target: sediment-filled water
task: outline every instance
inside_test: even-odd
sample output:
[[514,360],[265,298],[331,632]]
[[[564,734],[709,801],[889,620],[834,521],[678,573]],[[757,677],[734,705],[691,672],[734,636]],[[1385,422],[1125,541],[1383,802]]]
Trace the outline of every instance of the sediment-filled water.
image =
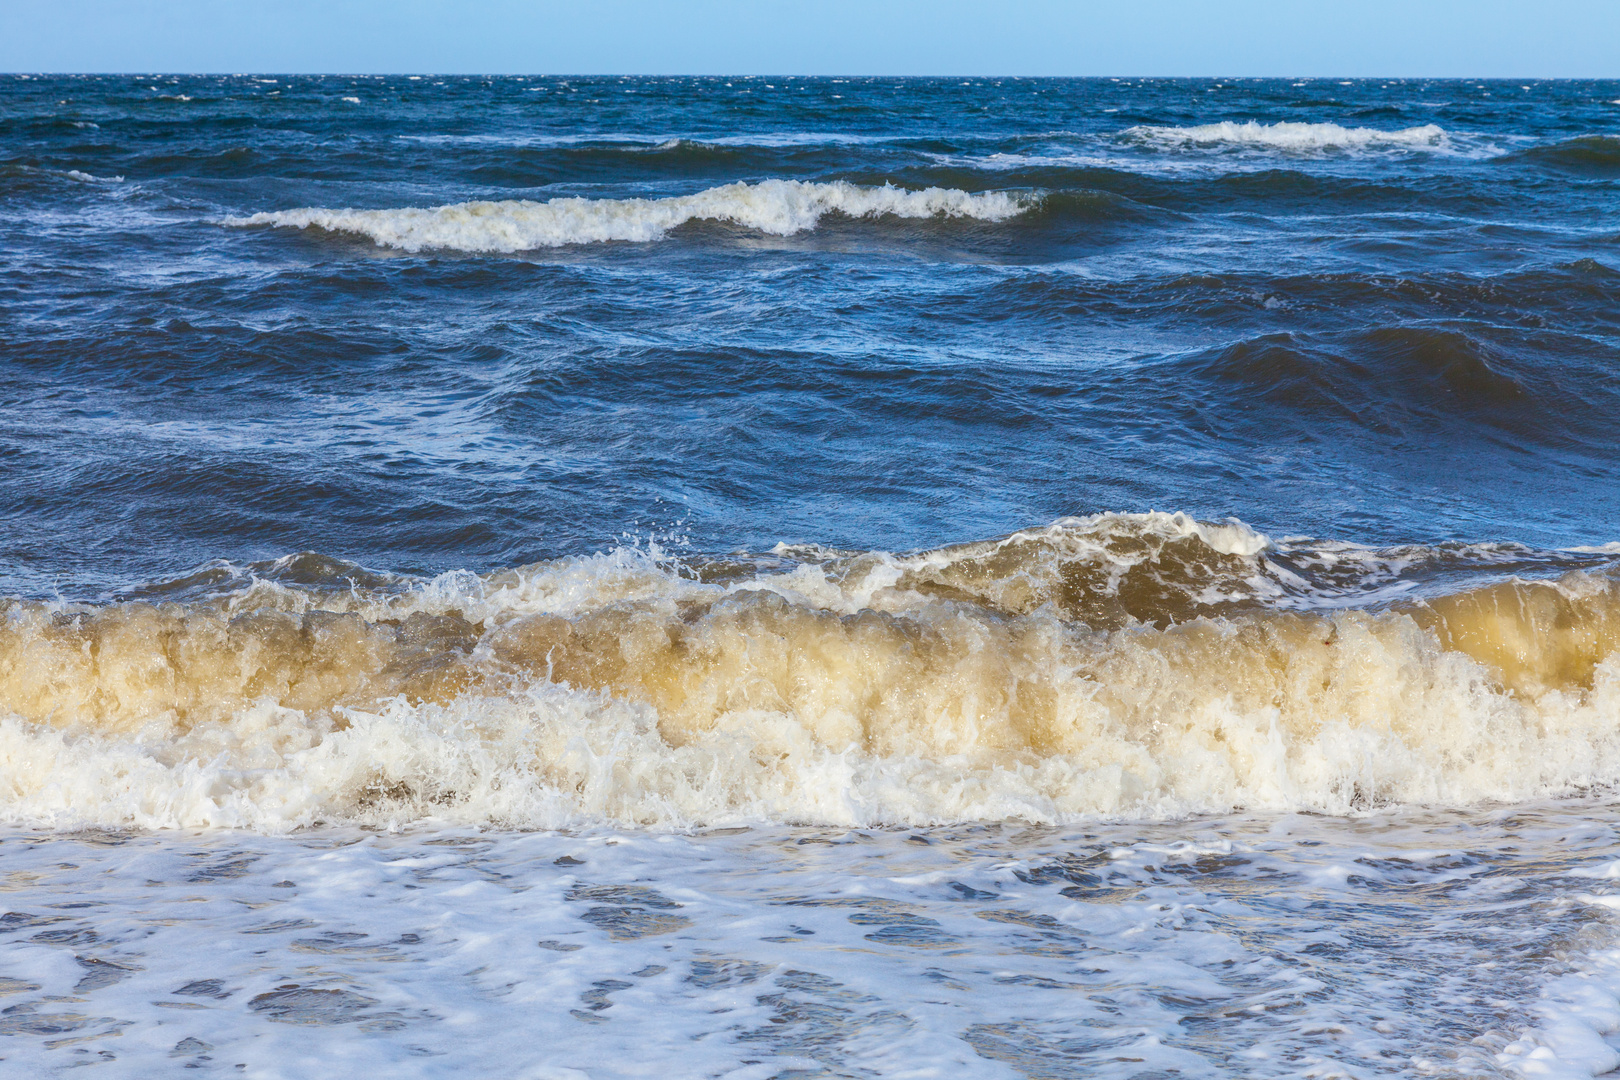
[[0,83],[0,933],[0,1060],[36,1076],[82,1066],[138,1077],[187,1067],[265,1078],[380,1069],[397,1076],[1592,1076],[1620,1066],[1616,789],[1620,751],[1620,82],[7,76]]

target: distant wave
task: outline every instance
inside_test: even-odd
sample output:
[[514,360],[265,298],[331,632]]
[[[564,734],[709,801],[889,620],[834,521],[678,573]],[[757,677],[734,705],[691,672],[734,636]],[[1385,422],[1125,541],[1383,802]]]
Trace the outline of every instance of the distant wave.
[[1176,360],[1179,370],[1197,369],[1220,380],[1258,389],[1270,399],[1300,407],[1306,414],[1324,418],[1335,414],[1355,417],[1372,425],[1405,415],[1492,417],[1516,427],[1537,423],[1557,431],[1571,426],[1567,413],[1575,405],[1553,380],[1536,379],[1533,367],[1519,363],[1459,329],[1397,326],[1374,328],[1329,345],[1290,334],[1272,334],[1226,346],[1193,362]]
[[124,181],[124,176],[98,176],[75,169],[62,170],[20,165],[9,164],[0,167],[0,178],[9,177],[19,177],[66,180],[87,184],[120,183]]
[[1512,155],[1512,160],[1529,162],[1562,171],[1602,176],[1620,175],[1620,137],[1605,135],[1586,135],[1547,145],[1529,148]]
[[1124,134],[1142,142],[1174,147],[1222,145],[1257,148],[1299,153],[1335,150],[1397,149],[1447,149],[1450,145],[1450,136],[1443,128],[1432,124],[1392,131],[1365,127],[1348,128],[1334,123],[1283,122],[1264,124],[1252,120],[1242,123],[1229,121],[1185,127],[1143,125],[1128,129]]
[[123,176],[100,177],[75,169],[70,169],[60,174],[69,179],[83,183],[118,183],[124,180]]
[[510,252],[606,241],[650,242],[661,239],[672,229],[692,220],[728,221],[781,237],[811,230],[829,212],[854,218],[900,217],[905,218],[960,217],[997,221],[1015,216],[1034,205],[1031,197],[996,191],[975,193],[943,188],[908,190],[890,185],[864,186],[843,182],[768,180],[753,184],[738,182],[688,195],[656,199],[618,199],[558,198],[543,202],[525,200],[477,201],[435,207],[374,210],[305,208],[227,218],[224,225],[317,228],[369,237],[379,245],[414,252],[435,248],[473,252]]
[[736,135],[704,137],[674,135],[662,136],[602,132],[570,135],[552,135],[532,133],[472,134],[414,134],[397,136],[401,141],[425,145],[482,146],[513,148],[614,149],[628,151],[666,150],[682,147],[771,148],[831,146],[859,146],[902,141],[888,135],[862,135],[833,132],[791,132],[754,132]]

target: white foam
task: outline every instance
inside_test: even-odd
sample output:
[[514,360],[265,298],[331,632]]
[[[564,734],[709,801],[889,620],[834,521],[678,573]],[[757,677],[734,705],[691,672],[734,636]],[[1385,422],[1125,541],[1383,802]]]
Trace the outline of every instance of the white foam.
[[125,178],[121,175],[106,177],[97,176],[77,169],[58,170],[31,166],[11,166],[8,170],[23,175],[56,177],[86,184],[101,184],[122,183]]
[[1280,122],[1264,124],[1252,120],[1240,123],[1230,121],[1183,127],[1143,125],[1128,129],[1124,135],[1143,142],[1172,148],[1191,146],[1233,146],[1299,153],[1339,150],[1397,149],[1444,150],[1450,148],[1451,138],[1443,128],[1432,124],[1395,130],[1359,127],[1349,128],[1333,123]]
[[178,1076],[188,1066],[251,1077],[333,1076],[554,1078],[677,1075],[760,1079],[787,1074],[1016,1080],[1021,1076],[1588,1076],[1615,1061],[1597,1033],[1616,1024],[1612,958],[1581,956],[1613,926],[1611,911],[1566,893],[1567,872],[1613,851],[1614,811],[1596,800],[1460,814],[1376,815],[1359,820],[1248,814],[1156,826],[1096,825],[1065,831],[995,825],[898,833],[770,827],[684,836],[609,829],[523,833],[422,826],[395,832],[334,827],[269,838],[233,832],[44,834],[3,829],[5,1062],[19,1076],[52,1076],[86,1063],[111,1076]]
[[[1610,1074],[1620,1065],[1620,1053],[1606,1036],[1620,1030],[1620,950],[1605,950],[1577,960],[1576,970],[1552,979],[1542,988],[1540,1000],[1528,1010],[1539,1021],[1499,1051],[1496,1059],[1506,1070],[1530,1080],[1580,1080]],[[1620,895],[1576,897],[1602,912],[1604,921],[1611,921],[1613,909],[1620,907]]]
[[[1610,587],[1588,577],[1457,601],[1436,630],[1407,615],[1350,610],[1306,617],[1282,613],[1097,630],[1072,620],[1118,593],[1161,595],[1181,582],[1204,604],[1263,593],[1248,577],[1277,544],[1246,526],[1165,515],[1103,515],[919,556],[862,553],[707,584],[631,550],[489,574],[450,573],[406,592],[316,594],[265,581],[198,607],[14,607],[4,625],[6,716],[0,722],[0,819],[57,826],[244,827],[273,833],[329,820],[393,825],[422,819],[546,828],[605,822],[662,828],[763,821],[854,826],[997,820],[1065,822],[1101,817],[1161,818],[1240,807],[1345,812],[1383,803],[1462,805],[1620,782],[1620,657],[1601,645]],[[467,634],[467,645],[431,652],[433,633]],[[403,644],[392,629],[414,619],[425,628]]]
[[1620,583],[1578,571],[1553,582],[1500,582],[1396,612],[1348,609],[1351,600],[1389,597],[1412,567],[1524,558],[1523,549],[1374,549],[1267,536],[1240,522],[1205,523],[1178,513],[1074,517],[997,539],[908,554],[778,547],[772,560],[696,576],[653,544],[477,575],[464,571],[359,589],[335,563],[326,588],[280,584],[289,570],[310,578],[309,555],[251,568],[205,567],[219,592],[178,605],[12,604],[0,627],[0,819],[65,826],[244,827],[273,832],[331,820],[397,824],[422,818],[549,827],[601,821],[672,828],[745,820],[849,825],[1017,819],[1058,823],[1102,815],[1155,818],[1241,806],[1343,812],[1387,802],[1459,805],[1620,781]]
[[876,145],[896,141],[893,135],[857,135],[845,133],[808,131],[756,132],[732,135],[704,136],[676,134],[654,135],[607,132],[575,134],[549,134],[536,132],[487,134],[414,134],[398,136],[401,140],[421,144],[561,148],[566,147],[619,149],[632,151],[677,149],[683,146],[746,149]]
[[692,220],[728,221],[772,235],[786,236],[810,230],[829,212],[856,218],[899,217],[903,218],[962,217],[999,222],[1031,207],[1030,197],[995,191],[975,193],[941,188],[910,190],[888,185],[873,188],[841,181],[824,183],[769,179],[755,184],[738,182],[679,197],[615,199],[559,198],[543,202],[520,200],[467,202],[436,207],[375,210],[305,208],[224,219],[223,225],[318,228],[367,236],[379,245],[414,252],[436,248],[474,252],[510,252],[606,241],[649,242],[661,239],[672,229]]

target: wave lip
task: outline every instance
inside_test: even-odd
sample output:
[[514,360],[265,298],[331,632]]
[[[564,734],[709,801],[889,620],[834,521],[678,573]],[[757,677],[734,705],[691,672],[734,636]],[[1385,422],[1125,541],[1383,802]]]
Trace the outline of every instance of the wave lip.
[[1125,135],[1138,141],[1171,149],[1195,147],[1235,147],[1298,153],[1400,149],[1417,150],[1446,150],[1451,148],[1451,137],[1443,128],[1433,124],[1395,130],[1360,127],[1348,128],[1335,123],[1277,122],[1269,125],[1251,120],[1242,123],[1230,121],[1184,127],[1141,125],[1126,130]]
[[429,208],[403,208],[376,210],[303,208],[223,219],[226,226],[312,227],[370,237],[377,245],[412,252],[436,249],[486,253],[502,253],[612,241],[645,243],[660,240],[672,229],[693,220],[727,221],[773,235],[788,236],[814,229],[824,215],[837,212],[852,218],[898,217],[902,218],[961,217],[1000,222],[1032,207],[1031,197],[998,191],[974,192],[942,188],[911,190],[890,185],[864,186],[842,181],[822,182],[770,179],[755,183],[737,182],[686,195],[662,198],[594,199],[567,196],[542,202],[526,200],[474,201]]

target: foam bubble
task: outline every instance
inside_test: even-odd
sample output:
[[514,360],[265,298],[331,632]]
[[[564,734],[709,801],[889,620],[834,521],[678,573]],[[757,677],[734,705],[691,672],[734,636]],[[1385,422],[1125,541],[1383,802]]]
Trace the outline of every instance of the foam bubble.
[[[1620,952],[1609,948],[1578,959],[1573,972],[1551,979],[1542,989],[1541,998],[1529,1010],[1538,1022],[1499,1050],[1497,1060],[1509,1070],[1523,1076],[1577,1080],[1609,1074],[1620,1065],[1620,1054],[1605,1036],[1620,1029]],[[1580,896],[1577,901],[1596,909],[1612,911],[1617,905],[1615,896]]]
[[841,181],[824,183],[768,179],[754,184],[738,182],[683,196],[655,199],[616,199],[558,198],[543,202],[520,200],[467,202],[436,207],[375,210],[305,208],[224,219],[224,225],[317,228],[366,236],[382,246],[413,252],[438,248],[474,252],[510,252],[606,241],[647,242],[660,240],[672,229],[692,220],[728,221],[772,235],[786,236],[810,230],[827,214],[837,212],[852,218],[900,217],[905,218],[964,217],[997,222],[1019,214],[1033,205],[1027,197],[996,191],[975,193],[941,188],[910,190],[893,186],[869,187]]

